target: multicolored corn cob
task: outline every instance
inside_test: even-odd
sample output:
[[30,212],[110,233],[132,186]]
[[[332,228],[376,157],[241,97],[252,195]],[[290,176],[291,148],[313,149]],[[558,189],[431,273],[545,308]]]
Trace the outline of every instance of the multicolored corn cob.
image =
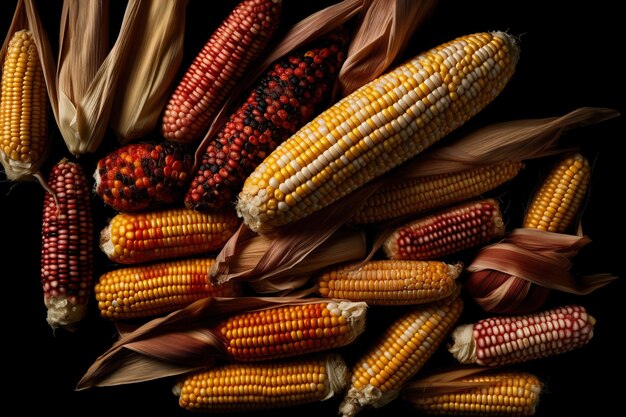
[[532,374],[520,372],[501,372],[495,373],[483,374],[457,379],[455,383],[466,384],[468,388],[459,388],[443,393],[421,393],[416,390],[415,395],[406,392],[411,390],[411,383],[404,391],[403,396],[419,411],[431,415],[466,416],[488,417],[493,416],[531,416],[535,414],[535,410],[539,401],[542,388],[540,380]]
[[566,352],[585,345],[593,336],[593,328],[596,320],[587,313],[584,307],[573,305],[549,310],[531,315],[510,317],[498,317],[482,320],[475,324],[462,325],[455,329],[452,335],[454,343],[449,349],[453,356],[462,363],[475,363],[486,366],[496,366],[522,362],[541,358]]
[[95,182],[95,190],[105,203],[117,210],[123,212],[153,209],[165,204],[172,203],[182,196],[193,166],[193,155],[185,145],[167,142],[155,145],[147,143],[130,144],[122,147],[99,160],[94,174]]
[[218,286],[210,284],[208,272],[215,260],[208,258],[179,260],[119,269],[105,273],[100,278],[95,287],[95,296],[102,316],[114,320],[122,320],[140,318],[168,313],[186,306],[201,298],[210,297],[233,297],[239,295],[240,287],[236,282],[231,281]]
[[239,363],[223,365],[204,372],[200,372],[190,375],[182,382],[182,386],[177,386],[174,391],[179,397],[179,405],[183,408],[193,411],[218,412],[247,411],[286,407],[326,400],[341,392],[347,384],[349,377],[347,366],[341,357],[335,353],[317,357],[272,363],[252,364]]
[[243,313],[230,317],[218,325],[215,332],[224,342],[228,355],[235,361],[257,361],[298,355],[340,347],[351,343],[365,329],[366,304],[329,300],[306,304],[288,305],[257,311]]
[[174,92],[167,106],[163,117],[162,134],[167,140],[188,143],[198,140],[205,134],[217,112],[250,65],[260,54],[271,38],[278,25],[282,4],[281,0],[243,0],[216,30],[195,59]]
[[48,150],[47,125],[47,113],[48,99],[44,77],[36,46],[31,32],[27,30],[21,30],[16,32],[9,41],[2,70],[2,78],[0,92],[0,159],[8,179],[16,181],[26,179],[36,173],[43,163]]
[[355,91],[311,121],[269,155],[246,180],[238,200],[237,211],[247,225],[254,231],[265,233],[277,227],[303,218],[329,205],[419,153],[462,124],[492,101],[504,87],[514,71],[518,58],[518,47],[510,36],[501,32],[464,36],[420,55]]
[[322,297],[329,298],[348,299],[354,301],[363,301],[371,305],[398,305],[419,304],[431,302],[450,296],[457,288],[456,280],[464,268],[461,263],[453,265],[435,261],[410,261],[380,260],[363,263],[353,263],[333,268],[322,273],[317,280],[318,292]]
[[351,384],[339,409],[340,414],[346,417],[352,417],[365,406],[381,407],[397,397],[404,383],[414,376],[439,346],[460,316],[463,306],[462,300],[457,295],[444,300],[413,309],[393,322],[380,340],[356,363],[352,370]]
[[495,200],[488,199],[466,203],[415,221],[407,223],[394,230],[384,243],[383,248],[387,257],[391,259],[402,259],[425,260],[437,258],[474,247],[487,242],[504,234],[504,224],[498,204]]
[[381,222],[408,215],[419,215],[434,209],[438,209],[476,197],[514,178],[523,166],[522,162],[508,161],[499,164],[483,166],[472,169],[462,171],[395,181],[387,187],[380,189],[366,200],[363,206],[353,217],[351,222],[358,224],[368,224]]
[[344,36],[328,36],[317,42],[312,46],[293,53],[276,62],[255,88],[241,107],[236,110],[208,146],[202,157],[200,166],[185,197],[186,207],[203,211],[220,208],[232,202],[250,173],[281,143],[317,114],[328,101],[343,59]]
[[230,211],[224,211],[205,214],[186,209],[172,209],[154,212],[124,213],[117,214],[102,231],[100,237],[100,248],[112,261],[125,264],[132,264],[156,260],[193,255],[219,250],[233,234],[239,225],[239,221],[234,213]]
[[590,165],[586,158],[580,154],[575,154],[567,156],[560,160],[550,173],[535,196],[525,217],[523,227],[528,228],[534,228],[551,232],[562,233],[566,231],[576,216],[586,193],[590,178]]
[[85,315],[91,291],[93,263],[94,233],[90,202],[90,188],[81,166],[63,159],[53,167],[47,184],[55,194],[46,193],[44,200],[42,235],[41,277],[44,294],[44,302],[48,310],[46,319],[52,328],[63,327],[71,330]]

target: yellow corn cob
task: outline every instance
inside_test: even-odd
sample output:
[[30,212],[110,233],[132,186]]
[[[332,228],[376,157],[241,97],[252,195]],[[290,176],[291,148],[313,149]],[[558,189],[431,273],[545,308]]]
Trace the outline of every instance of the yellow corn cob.
[[223,340],[228,354],[232,359],[239,361],[257,361],[298,355],[340,347],[351,343],[365,328],[366,303],[328,300],[306,304],[285,305],[269,309],[244,313],[233,316],[217,325],[216,332]]
[[434,209],[442,208],[451,204],[461,202],[479,196],[483,193],[493,189],[516,176],[524,164],[520,162],[508,161],[499,164],[489,165],[462,171],[429,176],[412,178],[395,182],[388,187],[379,189],[375,194],[368,198],[363,206],[353,217],[352,222],[358,224],[368,224],[380,222],[407,215],[418,215]]
[[518,56],[518,49],[512,38],[503,32],[475,34],[459,38],[420,55],[350,94],[306,125],[269,155],[246,180],[237,205],[237,211],[251,229],[264,233],[278,226],[295,221],[325,207],[420,152],[462,124],[484,107],[501,91],[513,73]]
[[321,297],[347,299],[354,301],[363,301],[371,305],[395,305],[418,304],[434,301],[450,296],[456,289],[456,279],[463,270],[462,264],[452,265],[436,261],[409,261],[381,260],[368,262],[361,266],[357,263],[345,265],[325,271],[318,279],[318,291]]
[[245,411],[284,407],[327,400],[343,390],[349,379],[348,370],[342,358],[336,354],[329,354],[324,356],[283,362],[256,364],[228,364],[203,372],[192,374],[183,381],[182,386],[175,387],[175,393],[179,395],[179,405],[187,410],[213,412],[234,411]]
[[2,71],[2,78],[0,94],[0,161],[4,167],[8,180],[22,180],[32,176],[36,173],[44,161],[47,150],[47,91],[38,54],[32,34],[26,30],[20,30],[15,33],[9,42]]
[[567,230],[579,209],[588,186],[590,174],[590,167],[586,158],[580,154],[565,156],[552,170],[535,196],[525,217],[523,227],[532,228],[558,233],[562,233]]
[[171,209],[155,212],[121,213],[114,217],[101,233],[100,242],[100,248],[112,261],[125,264],[131,264],[161,259],[185,256],[219,250],[232,235],[238,226],[239,221],[233,212],[227,211],[205,214],[186,209]]
[[465,389],[459,389],[453,392],[440,394],[421,394],[412,399],[407,394],[406,396],[416,409],[427,414],[436,415],[459,416],[532,416],[539,401],[542,385],[538,378],[531,374],[519,372],[501,372],[493,374],[476,375],[456,380],[455,382],[466,383],[476,383],[476,387]]
[[144,317],[166,313],[182,308],[201,298],[212,296],[223,297],[230,297],[238,295],[239,286],[231,281],[219,286],[214,286],[209,282],[208,271],[215,260],[206,258],[180,260],[120,269],[103,274],[95,288],[96,299],[102,316],[110,319],[121,320]]
[[354,416],[360,409],[367,406],[380,407],[397,397],[404,383],[414,376],[442,342],[460,316],[463,306],[461,299],[455,296],[438,302],[413,309],[395,321],[378,342],[353,367],[350,387],[338,411],[345,417]]

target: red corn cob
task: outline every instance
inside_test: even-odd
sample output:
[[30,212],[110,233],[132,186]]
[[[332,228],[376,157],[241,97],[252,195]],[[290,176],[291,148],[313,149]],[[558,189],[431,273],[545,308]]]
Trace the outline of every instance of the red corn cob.
[[185,145],[167,142],[155,145],[147,143],[132,144],[124,146],[104,157],[99,161],[94,175],[96,191],[105,203],[119,211],[135,211],[156,208],[164,204],[172,203],[181,196],[193,165],[193,155]]
[[471,202],[445,210],[433,215],[405,224],[393,231],[384,244],[384,251],[389,259],[403,259],[426,260],[433,259],[464,250],[487,242],[504,234],[504,225],[498,204],[494,199]]
[[587,313],[584,307],[574,305],[565,307],[561,307],[531,315],[511,317],[498,317],[482,320],[475,324],[462,325],[456,328],[452,335],[455,344],[449,349],[453,356],[462,363],[475,363],[485,366],[497,366],[537,359],[569,351],[584,345],[593,337],[593,327],[595,323],[595,319]]
[[64,159],[52,168],[48,184],[55,194],[57,199],[47,192],[45,196],[43,215],[41,272],[44,295],[44,302],[48,310],[47,320],[52,328],[63,327],[70,329],[84,316],[91,289],[93,266],[93,226],[90,203],[90,188],[82,169],[77,163],[69,162]]
[[266,74],[241,107],[234,112],[226,124],[209,144],[202,158],[201,165],[193,180],[185,198],[186,207],[202,211],[219,208],[233,201],[245,180],[272,150],[296,131],[318,112],[320,106],[328,100],[336,77],[343,59],[343,36],[339,35],[323,39],[313,47],[303,49],[288,56],[275,63],[272,69]]
[[281,0],[244,0],[238,5],[212,35],[191,65],[170,99],[164,114],[162,126],[162,135],[169,140],[187,143],[200,139],[204,135],[217,111],[249,66],[259,55],[269,41],[278,25],[281,8]]

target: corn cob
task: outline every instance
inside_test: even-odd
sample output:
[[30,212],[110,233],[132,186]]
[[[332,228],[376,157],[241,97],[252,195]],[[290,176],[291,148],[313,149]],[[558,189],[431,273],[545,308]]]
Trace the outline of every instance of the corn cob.
[[342,358],[336,354],[329,354],[319,357],[281,362],[257,364],[243,364],[239,363],[223,365],[208,371],[192,374],[183,381],[182,386],[175,387],[175,392],[180,396],[179,405],[187,410],[213,412],[258,410],[291,406],[327,400],[342,391],[348,381],[348,370]]
[[219,107],[223,103],[249,66],[259,55],[271,38],[278,25],[281,8],[281,0],[243,0],[216,30],[195,59],[171,97],[165,111],[162,123],[162,134],[168,140],[189,143],[201,138],[206,132]]
[[412,178],[395,182],[384,188],[380,189],[365,201],[364,206],[352,217],[352,222],[358,224],[371,224],[409,215],[417,215],[476,197],[514,178],[519,172],[523,165],[520,161],[508,161],[499,164],[483,166],[476,168],[457,172]]
[[183,193],[193,165],[193,155],[185,145],[166,142],[157,145],[146,143],[134,144],[123,146],[99,160],[94,174],[96,191],[105,203],[119,211],[135,211],[155,208],[163,204],[174,203]]
[[222,338],[229,356],[236,361],[257,361],[298,355],[340,347],[350,343],[364,330],[366,303],[337,302],[329,300],[306,304],[288,305],[257,311],[244,313],[230,317],[217,326],[216,333]]
[[450,296],[457,289],[456,280],[464,268],[461,264],[452,265],[436,261],[403,261],[382,260],[368,262],[362,265],[355,263],[344,265],[328,270],[321,274],[317,281],[318,291],[321,297],[347,299],[354,301],[363,301],[371,305],[396,305],[419,304],[431,302]]
[[467,383],[476,387],[464,389],[460,388],[452,392],[439,394],[420,394],[415,399],[408,399],[418,411],[432,415],[463,416],[529,416],[534,415],[536,407],[539,401],[542,385],[538,378],[531,374],[520,372],[502,372],[493,374],[477,375],[458,379],[454,382]]
[[357,362],[352,371],[351,385],[339,409],[340,414],[346,417],[354,416],[361,408],[368,406],[381,407],[397,397],[404,383],[414,376],[442,342],[461,314],[463,303],[459,297],[453,296],[441,301],[413,309],[395,321],[376,344]]
[[281,225],[293,222],[327,206],[373,179],[417,154],[462,124],[484,107],[501,91],[513,73],[518,56],[518,49],[512,38],[505,33],[497,32],[465,36],[418,56],[352,93],[311,121],[269,155],[246,180],[237,205],[237,211],[251,229],[263,233]]
[[569,351],[584,345],[593,337],[593,327],[595,323],[595,319],[587,313],[584,307],[573,305],[574,306],[561,307],[532,315],[522,316],[489,318],[474,324],[463,325],[456,328],[453,333],[454,344],[449,349],[453,356],[462,363],[475,363],[486,366],[495,366],[511,364],[545,357]]
[[96,299],[102,316],[110,319],[121,320],[139,318],[167,313],[184,307],[199,299],[207,297],[231,297],[239,295],[239,285],[235,282],[231,281],[218,286],[212,285],[209,281],[208,271],[214,261],[212,258],[179,260],[119,269],[102,274],[95,288]]
[[30,177],[37,173],[44,161],[48,151],[47,128],[47,92],[42,69],[33,37],[30,31],[20,30],[15,33],[9,42],[2,71],[2,79],[0,93],[0,159],[9,180],[19,181]]
[[562,233],[567,230],[579,209],[588,186],[590,174],[590,167],[586,158],[580,154],[565,156],[552,170],[535,196],[525,217],[523,227],[528,228],[534,228],[551,232]]
[[293,134],[320,110],[320,106],[327,102],[343,59],[343,45],[345,36],[332,36],[316,42],[314,46],[297,51],[276,62],[248,97],[244,104],[235,111],[225,125],[210,142],[202,157],[200,166],[185,197],[186,207],[203,211],[220,208],[232,202],[248,176],[276,146]]
[[426,260],[440,257],[474,247],[487,242],[504,234],[504,225],[497,201],[488,199],[466,203],[415,221],[407,223],[394,230],[384,243],[383,247],[387,257],[391,259],[403,259]]
[[93,267],[93,252],[94,238],[90,202],[90,188],[82,169],[78,164],[63,159],[53,167],[49,177],[48,185],[55,194],[46,193],[44,200],[42,235],[41,277],[43,286],[44,302],[48,310],[46,319],[52,328],[63,327],[71,330],[85,315],[91,290]]
[[123,213],[117,214],[102,231],[100,238],[100,248],[112,261],[124,264],[132,264],[168,258],[180,257],[214,251],[221,249],[237,228],[239,222],[234,213],[227,211],[205,214],[186,209],[171,209],[155,212]]

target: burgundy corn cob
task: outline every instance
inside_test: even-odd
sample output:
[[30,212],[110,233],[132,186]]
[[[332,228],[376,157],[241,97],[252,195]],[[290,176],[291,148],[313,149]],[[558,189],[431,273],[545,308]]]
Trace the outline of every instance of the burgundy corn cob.
[[125,212],[157,208],[162,205],[172,203],[182,196],[193,166],[193,155],[186,145],[164,141],[160,144],[139,143],[124,146],[111,153],[99,160],[94,176],[96,191],[105,203],[117,210]]
[[223,103],[249,66],[266,46],[278,25],[281,8],[281,0],[243,0],[216,30],[195,59],[174,92],[165,110],[162,125],[162,134],[167,140],[189,143],[201,138],[208,128],[219,107]]
[[43,212],[41,274],[44,293],[44,302],[48,310],[47,320],[52,328],[63,327],[70,329],[84,316],[91,289],[93,266],[93,226],[90,203],[90,187],[82,169],[77,163],[69,162],[64,159],[52,168],[48,183],[49,187],[55,192],[56,200],[49,192],[45,195]]
[[595,319],[587,313],[584,307],[575,305],[552,309],[531,315],[510,317],[496,317],[482,320],[475,324],[469,324],[460,326],[455,329],[452,336],[454,343],[449,349],[453,356],[462,363],[475,363],[485,366],[496,366],[522,362],[545,357],[566,352],[585,345],[593,336],[593,327],[595,323]]
[[320,110],[320,106],[327,102],[343,59],[343,44],[346,37],[339,35],[332,35],[318,42],[312,47],[302,49],[276,62],[252,92],[243,105],[230,116],[229,120],[209,144],[202,158],[200,167],[192,182],[185,198],[186,207],[203,211],[220,208],[233,201],[249,174],[283,141],[293,134]]
[[440,212],[430,216],[407,223],[394,230],[384,243],[384,251],[389,259],[402,259],[425,260],[433,259],[464,250],[481,244],[503,235],[504,231],[504,225],[498,204],[495,200],[489,199],[466,203]]

